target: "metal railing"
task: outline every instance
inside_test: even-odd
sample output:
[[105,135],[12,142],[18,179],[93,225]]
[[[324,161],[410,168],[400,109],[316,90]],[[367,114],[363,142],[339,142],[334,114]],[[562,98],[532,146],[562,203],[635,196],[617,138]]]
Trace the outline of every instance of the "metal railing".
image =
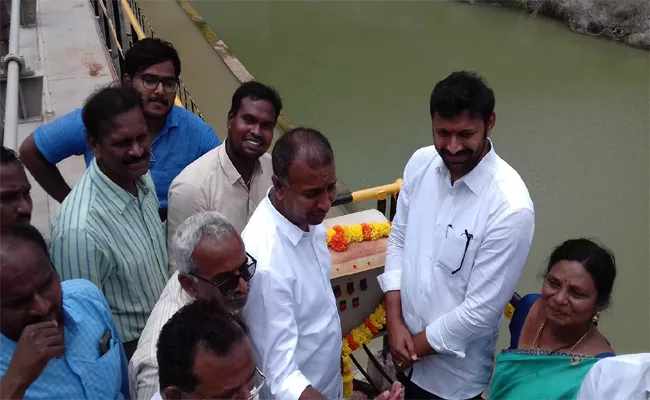
[[[112,57],[117,59],[116,66],[117,74],[121,77],[124,66],[124,54],[129,47],[133,45],[134,41],[149,37],[157,37],[151,25],[135,0],[91,0],[95,15],[100,25],[101,31],[107,48]],[[175,100],[175,104],[183,107],[203,119],[204,118],[180,76]],[[121,9],[126,20],[121,17]]]
[[23,66],[22,58],[18,55],[19,47],[20,19],[20,14],[21,0],[12,0],[11,3],[8,52],[2,59],[2,67],[7,69],[6,97],[5,100],[3,132],[0,132],[2,145],[17,151],[18,124],[19,110],[19,75],[22,64]]
[[398,196],[401,188],[402,180],[401,178],[390,184],[389,184],[338,195],[332,205],[333,206],[343,205],[366,200],[377,199],[376,208],[386,216],[387,198],[391,198],[390,207],[390,211],[387,217],[390,222],[394,218]]

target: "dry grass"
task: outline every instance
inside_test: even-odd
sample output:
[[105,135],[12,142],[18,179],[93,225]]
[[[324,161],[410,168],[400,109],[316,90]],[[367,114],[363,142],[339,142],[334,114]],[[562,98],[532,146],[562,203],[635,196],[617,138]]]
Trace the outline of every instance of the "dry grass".
[[[567,22],[572,30],[580,33],[599,36],[605,36],[616,40],[620,40],[636,47],[650,49],[650,0],[516,0],[514,1],[532,13],[561,19]],[[503,3],[512,3],[512,0]]]

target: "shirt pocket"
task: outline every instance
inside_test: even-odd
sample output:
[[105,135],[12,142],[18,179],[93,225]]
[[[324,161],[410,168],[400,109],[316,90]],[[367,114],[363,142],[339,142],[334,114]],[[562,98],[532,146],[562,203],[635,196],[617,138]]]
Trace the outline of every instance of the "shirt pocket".
[[442,238],[437,256],[434,261],[434,267],[443,271],[450,277],[466,280],[473,266],[476,254],[480,241],[473,235],[466,231],[460,232],[448,227],[445,237]]
[[108,352],[103,355],[93,362],[86,362],[84,367],[79,372],[79,376],[81,380],[88,398],[117,398],[122,386],[122,370],[121,347],[118,341],[113,338],[111,340],[111,347]]

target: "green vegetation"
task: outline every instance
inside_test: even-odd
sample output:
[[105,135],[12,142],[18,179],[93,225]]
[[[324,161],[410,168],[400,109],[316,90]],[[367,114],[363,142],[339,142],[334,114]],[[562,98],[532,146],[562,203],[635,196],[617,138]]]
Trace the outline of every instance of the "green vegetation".
[[565,21],[573,31],[580,33],[597,36],[601,36],[625,42],[629,45],[646,49],[650,49],[650,1],[646,0],[507,0],[494,3],[522,8],[535,15],[548,16]]

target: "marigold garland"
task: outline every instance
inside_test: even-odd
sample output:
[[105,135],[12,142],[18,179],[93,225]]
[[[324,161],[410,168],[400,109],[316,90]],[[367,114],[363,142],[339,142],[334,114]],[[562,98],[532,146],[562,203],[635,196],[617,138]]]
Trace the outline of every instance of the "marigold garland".
[[359,242],[371,240],[376,240],[383,237],[387,237],[391,230],[391,222],[372,222],[370,223],[364,223],[356,225],[348,225],[346,226],[336,225],[327,231],[327,243],[330,248],[335,251],[340,252],[346,251],[350,243],[355,242]]
[[343,364],[342,374],[344,393],[344,398],[351,398],[353,390],[353,383],[354,375],[351,370],[352,368],[352,362],[349,355],[355,350],[367,343],[383,328],[386,323],[386,306],[384,301],[377,307],[375,311],[368,316],[364,323],[353,329],[342,341],[342,366]]

